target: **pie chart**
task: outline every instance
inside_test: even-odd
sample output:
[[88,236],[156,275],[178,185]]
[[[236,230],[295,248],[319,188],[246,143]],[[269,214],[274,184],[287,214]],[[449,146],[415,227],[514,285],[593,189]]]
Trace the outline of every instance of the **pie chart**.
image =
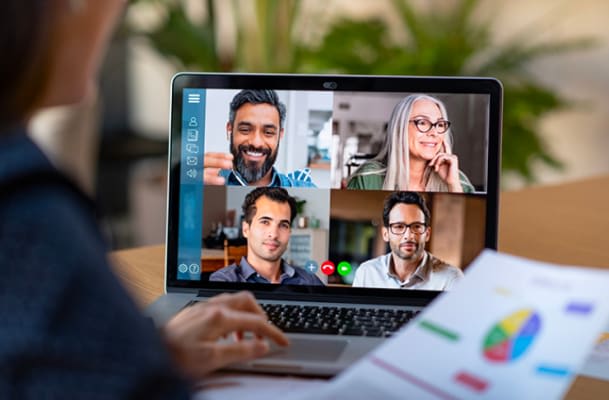
[[529,309],[520,309],[507,316],[491,327],[484,339],[483,352],[485,358],[490,361],[500,363],[507,363],[515,360],[522,356],[532,344],[539,332],[541,325],[541,318],[537,313]]

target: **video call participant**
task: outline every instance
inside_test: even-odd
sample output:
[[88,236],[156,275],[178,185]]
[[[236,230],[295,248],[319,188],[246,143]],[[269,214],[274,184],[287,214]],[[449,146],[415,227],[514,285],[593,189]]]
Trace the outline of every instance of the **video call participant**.
[[301,285],[324,285],[319,278],[303,269],[291,266],[281,258],[286,250],[290,238],[292,222],[296,214],[296,201],[284,188],[261,187],[255,189],[246,196],[242,208],[244,219],[242,226],[242,232],[247,241],[247,256],[242,258],[239,262],[223,268],[211,274],[210,281],[265,283],[271,283]]
[[405,97],[394,107],[388,126],[388,131],[381,150],[377,156],[361,165],[349,179],[346,188],[353,189],[429,191],[438,192],[462,192],[471,193],[475,190],[468,178],[459,168],[458,157],[452,153],[452,136],[445,106],[440,100],[423,94],[416,94]]
[[461,270],[440,260],[424,249],[431,236],[430,213],[423,198],[418,193],[401,191],[392,193],[385,199],[383,213],[383,224],[382,233],[384,241],[389,243],[391,252],[363,263],[357,268],[353,283],[353,287],[387,288],[399,289],[447,290],[464,275]]
[[277,156],[280,142],[283,137],[286,112],[285,105],[279,101],[277,93],[273,90],[241,90],[232,100],[230,104],[229,120],[226,125],[227,137],[230,142],[230,154],[224,153],[206,153],[204,159],[204,183],[209,184],[220,184],[248,186],[296,187],[316,187],[311,178],[309,168],[301,169],[285,174],[278,172],[274,166]]

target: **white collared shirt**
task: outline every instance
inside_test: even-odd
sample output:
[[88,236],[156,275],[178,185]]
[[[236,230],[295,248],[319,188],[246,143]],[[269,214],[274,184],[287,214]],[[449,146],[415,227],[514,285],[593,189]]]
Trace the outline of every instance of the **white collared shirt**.
[[414,272],[407,280],[401,281],[390,269],[390,264],[392,253],[386,254],[367,261],[361,264],[356,271],[352,287],[403,289],[436,290],[446,290],[451,288],[453,284],[463,277],[462,271],[458,268],[451,265],[445,264],[439,269],[432,269],[430,258],[434,257],[426,252],[423,259]]

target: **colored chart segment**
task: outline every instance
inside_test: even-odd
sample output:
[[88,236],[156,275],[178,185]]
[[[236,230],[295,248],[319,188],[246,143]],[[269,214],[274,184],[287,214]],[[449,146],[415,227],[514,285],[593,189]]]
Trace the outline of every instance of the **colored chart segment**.
[[432,332],[452,341],[456,341],[459,339],[459,335],[456,333],[442,327],[436,324],[424,320],[420,323],[420,327]]
[[541,325],[541,320],[538,314],[531,310],[527,309],[522,309],[511,314],[497,323],[490,329],[485,338],[483,346],[483,353],[485,358],[491,361],[504,363],[514,361],[523,355],[531,346],[539,332]]
[[489,385],[488,381],[471,373],[463,371],[459,371],[455,376],[455,380],[461,384],[470,388],[477,392],[482,392],[486,390]]

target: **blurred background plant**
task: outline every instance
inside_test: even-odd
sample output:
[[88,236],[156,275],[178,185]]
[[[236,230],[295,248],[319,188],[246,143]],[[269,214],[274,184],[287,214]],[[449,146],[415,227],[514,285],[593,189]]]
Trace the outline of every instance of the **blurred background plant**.
[[431,2],[425,7],[415,7],[410,0],[389,0],[399,20],[398,33],[384,18],[372,17],[357,20],[339,17],[331,20],[325,31],[315,40],[307,39],[307,31],[319,30],[315,18],[301,18],[305,2],[297,0],[254,0],[246,2],[232,1],[229,23],[235,31],[235,43],[222,46],[218,36],[220,15],[227,2],[203,0],[193,9],[194,1],[172,0],[135,0],[131,7],[145,5],[155,8],[160,16],[152,27],[140,28],[129,25],[130,34],[146,37],[158,52],[173,62],[180,69],[214,72],[264,72],[311,73],[493,76],[501,80],[505,88],[502,170],[504,175],[514,174],[531,184],[536,178],[534,165],[539,162],[557,170],[563,166],[541,139],[540,122],[547,114],[574,105],[571,101],[537,80],[528,70],[532,63],[541,58],[584,49],[594,45],[593,40],[586,38],[563,40],[535,41],[539,28],[535,25],[519,32],[498,44],[491,31],[493,18],[480,18],[476,13],[480,7],[480,0],[458,0],[450,2]]
[[[151,23],[147,20],[143,29],[139,23],[128,23],[127,29],[131,34],[145,36],[157,51],[180,67],[192,70],[212,72],[297,72],[295,52],[303,45],[294,35],[295,21],[298,17],[303,2],[299,0],[256,0],[245,2],[236,0],[230,1],[199,0],[195,1],[175,0],[131,0],[131,7],[147,7],[150,14],[157,12],[157,20]],[[218,34],[221,15],[226,15],[230,17],[229,23],[235,31],[235,43],[222,42]]]

